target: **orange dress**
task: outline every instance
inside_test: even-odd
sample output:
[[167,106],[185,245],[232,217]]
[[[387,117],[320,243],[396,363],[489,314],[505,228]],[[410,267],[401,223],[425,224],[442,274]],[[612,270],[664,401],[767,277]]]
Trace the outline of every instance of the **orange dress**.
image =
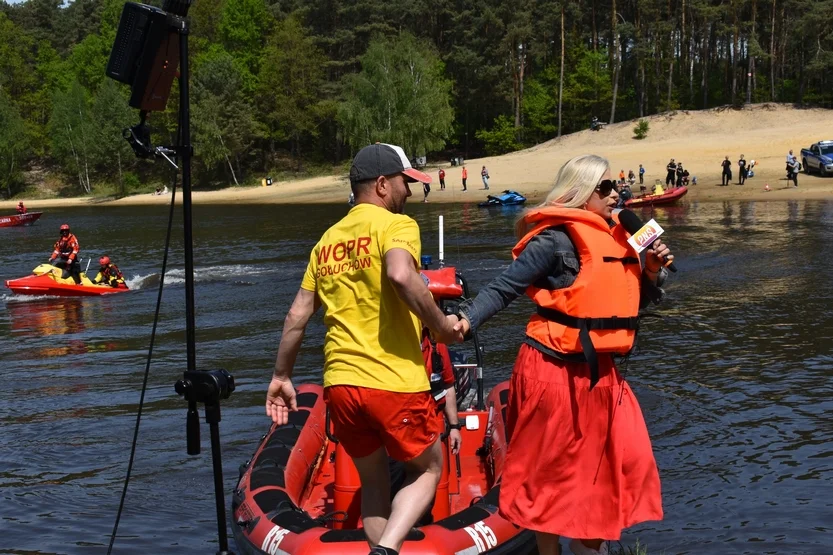
[[659,476],[646,426],[638,403],[631,389],[615,368],[610,355],[599,353],[599,383],[590,391],[590,372],[587,363],[562,362],[524,343],[520,349],[513,371],[507,415],[507,434],[510,439],[503,473],[500,500],[500,513],[516,525],[536,531],[574,538],[618,540],[623,529],[644,521],[661,520],[663,516]]

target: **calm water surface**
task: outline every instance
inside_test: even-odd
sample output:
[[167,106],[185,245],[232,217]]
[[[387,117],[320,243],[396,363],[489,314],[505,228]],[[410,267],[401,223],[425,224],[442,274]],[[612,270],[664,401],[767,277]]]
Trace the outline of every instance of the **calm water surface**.
[[[677,254],[679,271],[670,283],[662,320],[649,320],[628,373],[645,413],[662,477],[665,521],[630,528],[622,542],[647,544],[651,554],[833,553],[833,355],[833,279],[832,202],[688,204],[655,212]],[[122,487],[149,341],[164,243],[167,207],[51,209],[34,227],[0,229],[1,279],[20,277],[47,260],[60,223],[69,222],[79,237],[83,257],[109,254],[125,273],[134,292],[111,297],[78,299],[24,298],[0,292],[0,349],[5,373],[0,397],[0,553],[100,554],[106,551]],[[195,211],[197,366],[228,369],[237,379],[237,391],[223,405],[221,429],[227,506],[239,465],[249,457],[268,426],[262,405],[284,315],[298,286],[310,249],[323,230],[348,210],[342,204],[329,206],[196,206]],[[172,390],[184,367],[184,290],[181,229],[176,231],[135,466],[116,546],[116,553],[214,553],[217,548],[208,430],[202,426],[203,455],[188,457],[185,448],[185,405]],[[514,213],[473,207],[412,204],[406,210],[422,225],[424,253],[437,254],[437,215],[446,216],[446,259],[460,267],[476,292],[508,264]],[[508,376],[531,306],[526,299],[517,301],[483,328],[489,387]],[[320,382],[322,327],[320,316],[311,323],[296,370],[299,382]]]

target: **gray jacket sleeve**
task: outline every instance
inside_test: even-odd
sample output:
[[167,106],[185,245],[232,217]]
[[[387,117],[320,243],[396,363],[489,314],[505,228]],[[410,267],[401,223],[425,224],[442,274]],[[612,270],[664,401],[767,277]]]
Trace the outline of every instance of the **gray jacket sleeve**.
[[[573,284],[580,269],[579,258],[574,245],[562,226],[546,230],[533,238],[521,253],[504,272],[487,285],[474,299],[467,300],[460,304],[457,312],[470,322],[471,329],[475,330],[498,312],[505,308],[518,297],[524,294],[530,285],[551,290],[566,288]],[[667,270],[662,267],[656,285],[643,276],[640,286],[640,310],[652,303],[657,305],[664,299],[664,292],[661,288],[667,277]]]
[[553,228],[544,231],[530,240],[526,247],[504,272],[479,292],[475,299],[463,302],[458,309],[461,315],[469,321],[472,329],[476,329],[483,323],[524,293],[529,286],[533,284],[543,288],[558,289],[572,285],[579,270],[579,260],[574,246],[563,228]]

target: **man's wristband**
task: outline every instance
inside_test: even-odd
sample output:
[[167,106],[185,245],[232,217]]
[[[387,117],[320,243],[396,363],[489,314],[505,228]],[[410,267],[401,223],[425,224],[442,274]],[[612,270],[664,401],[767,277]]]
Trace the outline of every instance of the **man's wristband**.
[[463,428],[464,426],[464,425],[458,422],[457,424],[449,424],[449,428],[451,429],[455,429],[459,430]]

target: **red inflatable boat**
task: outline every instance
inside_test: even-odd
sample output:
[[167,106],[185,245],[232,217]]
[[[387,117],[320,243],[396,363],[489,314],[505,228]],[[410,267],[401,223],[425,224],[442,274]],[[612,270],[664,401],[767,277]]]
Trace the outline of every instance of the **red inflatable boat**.
[[667,189],[663,194],[657,195],[646,195],[639,197],[633,198],[625,202],[625,206],[629,208],[643,206],[669,204],[675,202],[684,196],[687,192],[688,188],[684,186]]
[[125,284],[121,284],[117,287],[106,285],[95,285],[82,271],[81,276],[81,284],[76,284],[71,278],[61,279],[62,270],[48,264],[43,264],[34,269],[32,275],[20,278],[5,281],[5,285],[15,294],[30,295],[63,296],[99,296],[125,292],[129,290]]
[[[288,425],[272,427],[262,439],[253,457],[241,467],[241,477],[233,493],[233,530],[239,552],[258,555],[367,554],[369,549],[360,521],[360,479],[353,462],[332,434],[321,385],[303,385],[298,388],[298,411],[290,413]],[[443,445],[443,470],[431,513],[423,518],[422,525],[413,528],[400,551],[401,555],[475,555],[479,553],[517,555],[536,552],[533,532],[518,528],[500,516],[497,510],[501,477],[507,444],[504,419],[508,397],[508,382],[499,383],[484,400],[482,377],[482,357],[476,334],[472,334],[477,364],[455,366],[477,369],[477,399],[468,410],[459,410],[463,446],[458,456],[452,455],[446,441]],[[465,283],[451,268],[422,271],[435,297],[443,301],[460,298],[466,288]]]
[[43,212],[30,212],[23,214],[17,214],[4,216],[0,216],[0,227],[28,226],[32,224],[42,216]]

